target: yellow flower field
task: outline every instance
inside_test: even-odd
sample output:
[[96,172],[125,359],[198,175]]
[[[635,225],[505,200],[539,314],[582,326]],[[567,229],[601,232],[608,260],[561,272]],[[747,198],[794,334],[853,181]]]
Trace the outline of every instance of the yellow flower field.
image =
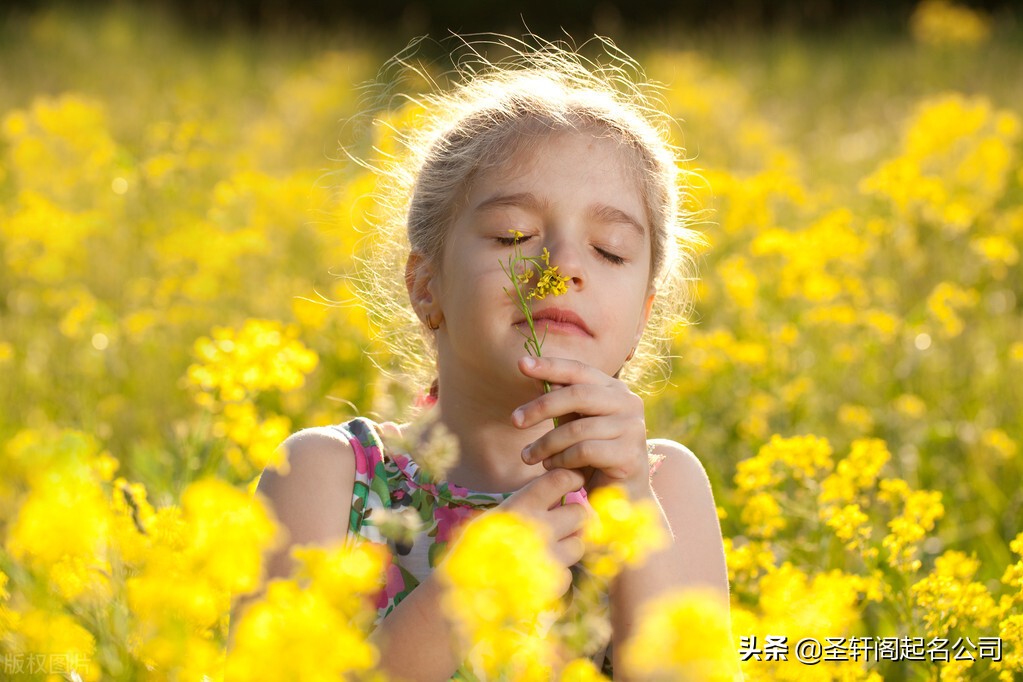
[[[414,126],[414,109],[368,110],[365,86],[389,54],[353,36],[194,36],[165,17],[125,9],[84,15],[43,9],[0,24],[0,679],[382,679],[368,631],[385,558],[375,546],[307,548],[292,579],[274,581],[229,631],[230,600],[263,584],[262,552],[282,540],[275,522],[252,492],[264,466],[287,467],[277,446],[293,431],[375,412],[392,418],[422,391],[387,379],[396,362],[346,276],[357,272],[373,232],[375,178],[338,151],[339,138],[360,159],[395,150],[391,131],[370,118]],[[925,0],[899,36],[845,30],[834,38],[747,36],[739,41],[675,31],[620,40],[658,82],[695,177],[688,199],[706,237],[695,319],[672,331],[672,377],[653,381],[645,395],[649,433],[685,442],[706,466],[719,507],[732,588],[731,633],[714,601],[698,593],[678,593],[650,610],[622,657],[641,680],[728,679],[722,658],[741,658],[746,680],[1014,680],[1023,676],[1023,195],[1023,41],[1017,29],[947,2]],[[542,544],[525,521],[497,516],[457,543],[447,579],[482,608],[452,615],[494,675],[506,679],[606,680],[586,659],[588,642],[608,625],[583,603],[540,639],[529,612],[556,608]],[[600,516],[587,534],[588,561],[604,579],[657,544],[643,528],[647,514],[609,492],[592,500]],[[478,557],[508,551],[507,536],[520,538],[498,583],[477,571]]]

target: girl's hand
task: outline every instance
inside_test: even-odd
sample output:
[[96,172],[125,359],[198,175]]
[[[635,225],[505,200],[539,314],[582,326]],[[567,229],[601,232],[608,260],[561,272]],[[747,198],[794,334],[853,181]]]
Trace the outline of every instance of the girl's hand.
[[582,486],[585,480],[580,472],[561,468],[546,472],[528,483],[490,511],[498,510],[515,513],[539,523],[546,530],[548,550],[563,567],[561,578],[561,594],[567,593],[572,583],[571,567],[582,559],[584,548],[582,537],[584,522],[593,514],[586,506],[579,504],[561,505],[561,498]]
[[531,378],[547,381],[559,387],[519,407],[513,412],[512,421],[518,428],[528,428],[548,419],[559,417],[559,426],[535,441],[523,451],[523,460],[530,464],[541,462],[548,471],[555,468],[581,469],[588,477],[587,488],[591,490],[604,485],[618,484],[624,487],[632,499],[652,496],[643,401],[621,381],[605,374],[599,369],[578,361],[553,357],[531,358],[520,358],[519,370]]

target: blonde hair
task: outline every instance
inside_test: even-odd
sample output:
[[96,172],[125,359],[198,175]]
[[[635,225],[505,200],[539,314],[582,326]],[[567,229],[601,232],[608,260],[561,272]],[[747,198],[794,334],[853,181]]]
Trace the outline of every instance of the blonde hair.
[[[437,370],[433,333],[417,316],[411,306],[403,274],[409,253],[418,252],[441,269],[446,237],[475,177],[510,160],[529,140],[565,131],[603,132],[632,153],[652,235],[650,282],[658,291],[647,327],[632,360],[624,367],[619,377],[637,391],[645,379],[658,370],[667,379],[671,363],[665,353],[674,329],[687,321],[694,295],[696,248],[703,240],[692,227],[694,216],[684,210],[692,173],[683,168],[683,151],[671,142],[672,119],[656,105],[659,86],[646,81],[638,64],[606,38],[595,38],[610,59],[605,65],[583,57],[578,51],[531,36],[538,44],[502,37],[487,42],[463,43],[467,53],[456,59],[453,86],[446,91],[400,54],[387,63],[428,81],[435,92],[417,97],[409,95],[401,118],[414,123],[400,130],[379,117],[374,123],[386,126],[400,151],[375,164],[360,162],[377,177],[375,233],[354,282],[390,354],[398,361],[400,370],[419,386],[427,387]],[[508,56],[492,63],[478,51],[487,44],[509,51]]]

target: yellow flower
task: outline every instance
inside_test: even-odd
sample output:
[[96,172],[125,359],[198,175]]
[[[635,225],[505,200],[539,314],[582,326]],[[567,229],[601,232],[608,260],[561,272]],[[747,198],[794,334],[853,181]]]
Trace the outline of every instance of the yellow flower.
[[876,555],[877,551],[876,547],[866,547],[873,532],[869,518],[861,509],[859,505],[849,504],[840,508],[830,507],[823,508],[821,515],[826,524],[835,531],[836,537],[845,543],[848,550],[861,550],[865,557],[872,558]]
[[838,419],[841,424],[848,426],[861,433],[868,433],[874,428],[874,420],[869,409],[861,405],[844,404],[839,407],[838,415]]
[[[492,510],[463,526],[437,570],[445,586],[442,608],[455,622],[460,635],[482,658],[488,674],[494,674],[515,664],[516,647],[507,644],[518,640],[520,646],[539,646],[544,634],[540,615],[559,611],[562,582],[565,571],[547,549],[542,527],[527,519],[512,513]],[[536,660],[537,664],[545,661],[550,651],[545,647]]]
[[999,681],[1012,682],[1015,678],[1014,671],[1017,672],[1023,668],[1023,614],[1010,615],[999,623],[999,636],[1002,640],[1003,656],[1002,661],[993,661],[991,665],[993,670],[1000,671]]
[[857,605],[863,590],[868,587],[860,576],[851,575],[835,570],[811,576],[789,562],[785,562],[777,569],[763,576],[759,584],[760,606],[763,612],[761,623],[764,632],[785,633],[792,642],[804,636],[815,637],[826,631],[831,636],[840,636],[846,633],[858,619]]
[[918,419],[926,413],[926,403],[917,395],[907,393],[899,396],[894,402],[894,408],[900,414],[909,418]]
[[368,673],[379,663],[379,653],[361,630],[353,626],[321,590],[305,589],[291,581],[275,580],[270,583],[265,597],[247,607],[237,625],[234,645],[226,658],[227,679],[278,679],[327,680],[348,679],[352,673]]
[[[1023,531],[1010,543],[1010,549],[1022,558],[1006,567],[1000,581],[1011,589],[1011,594],[1002,596],[1002,612],[1007,614],[1014,605],[1023,605]],[[1021,657],[1023,657],[1023,645],[1019,649]]]
[[573,659],[564,668],[559,679],[562,682],[603,682],[608,680],[596,667],[590,659]]
[[371,619],[377,614],[368,610],[363,596],[373,594],[383,586],[384,574],[389,557],[387,546],[369,542],[360,542],[352,546],[316,547],[298,547],[292,550],[292,554],[299,564],[297,578],[310,580],[316,589],[320,590],[335,608],[354,622],[361,616],[369,615]]
[[[538,337],[529,303],[532,299],[543,299],[548,295],[557,296],[567,292],[566,282],[571,278],[562,277],[557,274],[558,267],[549,265],[550,255],[545,246],[540,258],[523,256],[518,241],[524,235],[520,230],[508,229],[513,236],[514,254],[508,258],[507,263],[500,263],[502,270],[513,284],[514,294],[505,287],[505,292],[515,303],[529,327],[524,346],[531,355],[541,358],[543,338]],[[524,292],[521,286],[531,281],[533,269],[542,270],[539,281],[530,291]],[[550,382],[543,380],[544,393],[548,393],[551,389]],[[553,421],[555,428],[559,423],[558,418],[554,416]],[[517,274],[520,266],[524,266],[524,272]]]
[[113,520],[103,494],[95,481],[55,470],[46,485],[33,489],[23,503],[10,529],[6,544],[11,556],[38,570],[49,579],[60,594],[70,600],[86,599],[92,601],[102,601],[109,598],[111,586],[108,578],[111,569],[108,548],[108,536]]
[[775,468],[775,463],[779,462],[784,464],[790,469],[797,480],[814,479],[821,473],[830,471],[833,465],[831,457],[832,450],[829,442],[825,439],[810,435],[785,438],[775,434],[768,443],[762,446],[755,457],[739,463],[735,480],[740,489],[751,491],[775,485],[785,478]]
[[881,469],[891,458],[884,441],[877,439],[859,439],[853,442],[849,455],[838,463],[836,470],[822,481],[819,502],[826,507],[831,503],[848,503],[854,501],[859,494],[874,485]]
[[988,235],[971,240],[970,245],[971,249],[982,256],[990,267],[991,274],[998,280],[1003,280],[1019,260],[1019,251],[1013,243],[1001,235]]
[[761,575],[775,568],[775,558],[768,542],[764,541],[748,541],[740,546],[736,547],[732,538],[723,538],[730,585],[748,590],[755,590],[756,582]]
[[[17,631],[13,634],[14,652],[29,656],[36,654],[61,654],[66,656],[61,665],[66,664],[68,669],[62,672],[76,672],[85,682],[94,682],[101,678],[101,668],[96,656],[96,644],[94,636],[73,617],[65,613],[51,611],[33,607],[19,614],[17,622]],[[10,657],[9,649],[5,648],[5,654]]]
[[263,552],[274,545],[278,536],[277,526],[267,510],[257,498],[251,498],[244,492],[218,479],[205,479],[192,484],[182,493],[181,504],[191,534],[189,552],[200,567],[205,578],[218,588],[233,593],[245,593],[255,589],[261,579]]
[[933,46],[955,45],[970,45],[985,42],[990,34],[990,20],[984,13],[947,0],[922,0],[914,11],[910,19],[911,34],[916,41]]
[[567,283],[570,278],[558,275],[558,266],[546,267],[541,274],[540,278],[536,285],[528,294],[528,298],[544,299],[547,295],[558,296],[567,292]]
[[287,392],[302,387],[306,375],[318,365],[318,356],[298,341],[298,327],[269,320],[249,319],[240,330],[222,327],[213,328],[212,337],[202,337],[194,343],[194,353],[199,362],[189,366],[187,374],[189,383],[195,389],[218,394],[221,401],[228,402],[239,402],[265,391],[276,390]]
[[944,508],[941,502],[941,491],[909,491],[905,482],[898,479],[890,480],[886,479],[881,482],[880,498],[897,507],[900,499],[904,504],[902,513],[888,522],[888,526],[891,532],[883,539],[882,544],[889,552],[888,564],[903,572],[916,572],[922,563],[915,556],[917,548],[927,533],[933,530],[936,520],[944,516]]
[[1014,458],[1018,451],[1017,443],[1002,429],[993,428],[984,430],[981,436],[980,442],[987,450],[994,453],[1000,461],[1008,461]]
[[597,488],[588,498],[596,514],[584,523],[583,539],[588,549],[583,560],[595,576],[612,577],[626,567],[641,565],[650,554],[667,546],[668,538],[661,521],[659,508],[650,500],[630,501],[624,489],[616,484]]
[[959,551],[949,550],[936,559],[933,572],[912,586],[911,591],[914,603],[922,611],[928,637],[946,637],[952,631],[961,627],[986,628],[997,615],[997,608],[993,598],[982,583],[971,581],[979,567],[979,561]]
[[950,282],[942,282],[936,286],[927,299],[927,306],[931,314],[941,325],[941,329],[944,335],[949,338],[955,337],[962,333],[964,326],[964,322],[958,314],[960,310],[974,307],[979,299],[978,293],[972,289],[964,289]]
[[256,407],[251,401],[224,403],[222,418],[218,419],[214,428],[228,438],[230,442],[227,447],[226,457],[239,477],[248,478],[259,473],[267,466],[272,467],[285,474],[289,471],[285,448],[279,447],[291,432],[291,423],[288,418],[280,415],[271,415],[261,419]]
[[746,525],[747,531],[753,537],[766,539],[774,537],[776,533],[785,527],[785,521],[782,516],[781,509],[774,494],[766,492],[760,492],[755,494],[746,501],[741,512],[741,520]]
[[704,588],[681,590],[651,601],[644,605],[636,631],[626,643],[623,655],[624,665],[631,679],[706,682],[718,681],[731,682],[739,668],[736,650],[733,645],[726,598],[719,592]]
[[783,480],[783,476],[775,470],[772,453],[762,448],[756,456],[739,462],[734,479],[739,490],[751,492],[768,488],[778,484]]

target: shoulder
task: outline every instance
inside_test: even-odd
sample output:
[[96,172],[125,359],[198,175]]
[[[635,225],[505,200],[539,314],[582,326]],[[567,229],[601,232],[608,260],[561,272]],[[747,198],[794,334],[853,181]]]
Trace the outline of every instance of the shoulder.
[[671,477],[671,474],[680,475],[702,481],[709,481],[703,464],[689,448],[673,440],[659,439],[648,439],[648,450],[653,471],[662,471],[670,476],[662,476],[659,472],[653,480]]
[[347,519],[350,512],[356,466],[351,445],[343,432],[330,427],[316,427],[299,431],[288,437],[279,447],[284,450],[287,465],[278,469],[267,468],[261,475],[257,490],[269,503],[279,522],[287,530],[288,544],[271,562],[270,573],[277,575],[286,575],[290,565],[286,554],[291,545],[313,543],[324,544],[345,539],[347,532]]
[[685,582],[709,584],[728,594],[727,571],[721,530],[710,482],[704,466],[694,453],[684,446],[674,441],[663,439],[650,440],[651,452],[665,456],[658,472],[651,480],[651,486],[665,514],[677,546],[686,548],[686,554],[681,559]]
[[331,471],[341,473],[349,469],[354,470],[352,447],[346,432],[335,427],[313,427],[301,430],[291,435],[278,447],[284,451],[286,465],[278,470],[270,468],[265,470],[261,481],[268,477],[272,480],[290,478],[296,476],[301,479],[309,478],[309,474],[320,472],[327,473]]

